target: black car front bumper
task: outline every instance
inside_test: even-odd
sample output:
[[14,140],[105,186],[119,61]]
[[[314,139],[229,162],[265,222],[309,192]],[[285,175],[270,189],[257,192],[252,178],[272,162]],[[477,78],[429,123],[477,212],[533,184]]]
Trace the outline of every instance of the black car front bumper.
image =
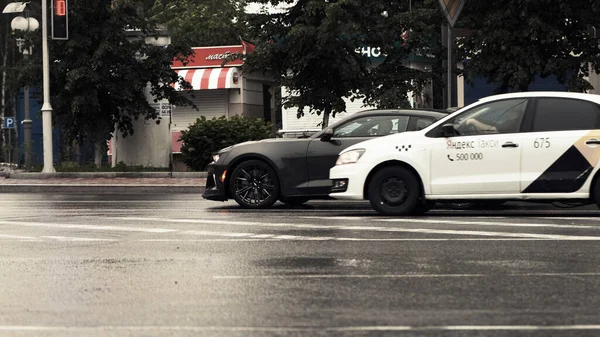
[[207,166],[207,175],[205,189],[202,196],[205,199],[216,201],[228,201],[227,196],[224,184],[220,180],[223,170],[215,166],[214,162]]

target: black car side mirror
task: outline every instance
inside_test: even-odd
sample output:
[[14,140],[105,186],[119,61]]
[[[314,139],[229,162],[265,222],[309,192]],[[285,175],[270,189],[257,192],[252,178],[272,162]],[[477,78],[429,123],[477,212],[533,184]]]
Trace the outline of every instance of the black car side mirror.
[[326,142],[330,141],[333,137],[334,133],[332,129],[326,129],[322,135],[320,139],[321,141]]
[[456,131],[454,127],[454,124],[448,123],[450,124],[445,124],[441,126],[441,135],[444,137],[452,137],[456,135]]

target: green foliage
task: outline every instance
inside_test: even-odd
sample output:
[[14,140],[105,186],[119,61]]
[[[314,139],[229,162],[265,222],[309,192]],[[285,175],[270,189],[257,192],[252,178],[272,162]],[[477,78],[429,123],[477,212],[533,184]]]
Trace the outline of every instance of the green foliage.
[[273,131],[271,123],[259,118],[247,118],[235,115],[228,120],[224,116],[209,120],[203,116],[190,126],[188,130],[183,130],[180,138],[183,142],[181,150],[185,164],[191,169],[197,171],[203,171],[212,160],[212,155],[224,148],[232,145],[248,141],[259,140],[274,137]]
[[244,22],[240,19],[244,14],[245,1],[233,0],[216,0],[212,1],[192,0],[157,0],[149,13],[156,21],[166,24],[172,35],[172,44],[196,47],[219,45],[236,45],[240,43],[239,35],[244,31]]
[[[430,0],[414,1],[410,13],[408,1],[361,0],[328,1],[318,0],[299,0],[282,13],[271,14],[267,12],[248,16],[249,24],[258,40],[256,52],[249,55],[244,66],[247,71],[262,71],[275,76],[278,85],[286,87],[292,93],[282,102],[285,108],[298,107],[298,118],[304,116],[306,107],[310,113],[323,114],[323,127],[327,126],[329,116],[347,110],[343,98],[366,98],[367,102],[385,107],[400,106],[407,101],[407,91],[417,90],[431,79],[431,73],[410,68],[406,61],[409,55],[419,52],[426,53],[432,36],[439,34],[439,23],[442,19],[438,1]],[[367,57],[355,51],[363,47],[380,47],[384,55],[382,62],[377,66]],[[287,1],[261,0],[260,3],[275,5],[287,3]],[[400,42],[402,33],[410,31],[407,41]]]
[[[115,130],[125,136],[133,134],[133,121],[140,118],[157,119],[157,112],[150,106],[146,92],[158,99],[166,99],[174,105],[189,105],[193,103],[169,84],[178,82],[185,88],[191,87],[171,69],[172,60],[179,56],[186,57],[192,50],[183,46],[172,46],[162,47],[145,44],[143,38],[132,39],[125,30],[135,30],[142,34],[154,34],[158,28],[139,11],[141,0],[70,0],[69,5],[69,40],[49,40],[50,56],[51,101],[53,109],[53,121],[61,126],[61,137],[67,141],[77,140],[80,144],[89,143],[104,144]],[[31,65],[15,67],[14,72],[19,74],[19,86],[26,84],[41,87],[41,48],[34,48],[34,57],[22,63]]]
[[600,72],[600,33],[594,34],[593,26],[600,30],[600,2],[596,0],[508,0],[506,1],[468,1],[464,7],[462,16],[457,25],[472,30],[472,35],[461,42],[459,51],[462,57],[470,59],[468,68],[467,79],[472,78],[475,74],[487,77],[489,81],[499,85],[498,92],[505,92],[511,90],[525,91],[538,73],[542,77],[556,75],[561,83],[567,83],[570,90],[581,91],[592,88],[585,77],[589,75],[590,67],[596,72]]

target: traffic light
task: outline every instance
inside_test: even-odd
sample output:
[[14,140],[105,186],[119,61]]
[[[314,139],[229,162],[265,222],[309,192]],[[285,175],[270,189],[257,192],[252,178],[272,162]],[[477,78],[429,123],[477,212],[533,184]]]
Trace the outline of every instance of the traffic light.
[[68,39],[68,9],[67,0],[51,0],[51,38],[57,40],[64,40]]

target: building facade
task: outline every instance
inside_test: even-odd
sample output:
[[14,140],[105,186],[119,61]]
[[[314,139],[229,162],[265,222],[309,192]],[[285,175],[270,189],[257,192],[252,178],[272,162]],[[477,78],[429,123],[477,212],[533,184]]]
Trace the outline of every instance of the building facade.
[[[244,60],[237,60],[224,64],[224,60],[234,53],[244,54],[250,51],[253,46],[246,44],[230,46],[202,47],[193,48],[193,54],[186,65],[175,59],[171,67],[192,86],[192,90],[182,92],[196,106],[172,106],[166,101],[155,102],[147,87],[146,94],[148,99],[160,113],[160,119],[147,121],[139,120],[135,122],[134,135],[125,137],[116,133],[110,143],[109,150],[110,159],[113,166],[121,162],[127,165],[155,167],[168,167],[172,161],[175,170],[181,171],[186,169],[181,159],[181,131],[186,129],[202,116],[210,119],[224,116],[228,118],[235,115],[240,115],[251,118],[262,118],[268,121],[276,121],[275,108],[275,93],[272,80],[260,74],[246,74],[240,70]],[[175,89],[184,91],[179,85],[174,84]]]

